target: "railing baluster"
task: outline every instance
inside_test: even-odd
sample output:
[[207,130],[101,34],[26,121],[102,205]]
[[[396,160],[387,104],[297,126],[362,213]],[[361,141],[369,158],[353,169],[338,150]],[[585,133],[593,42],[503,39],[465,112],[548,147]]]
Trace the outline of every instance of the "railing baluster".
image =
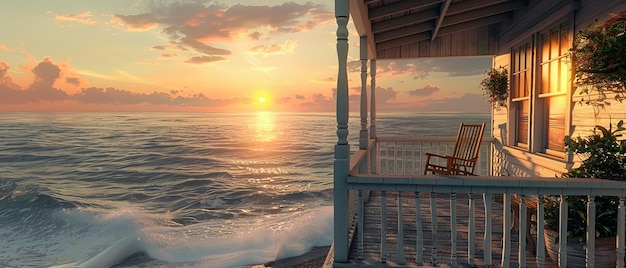
[[457,225],[456,218],[456,193],[451,193],[450,196],[450,211],[451,245],[451,261],[452,267],[456,267],[458,266],[457,261],[457,240],[456,223]]
[[385,144],[387,151],[386,149],[387,154],[385,156],[385,174],[391,174],[391,171],[389,171],[389,162],[391,158],[390,154],[391,148],[390,142],[389,142]]
[[502,267],[509,267],[511,251],[511,195],[506,192],[503,196],[503,216],[504,214],[503,221],[503,239],[502,254],[501,263]]
[[436,265],[437,259],[437,229],[436,198],[436,194],[435,192],[431,192],[430,198],[431,197],[430,203],[431,207],[431,213],[432,235],[431,257],[431,263],[432,265]]
[[398,152],[398,142],[394,142],[393,147],[393,157],[392,161],[393,165],[393,173],[391,174],[398,175],[398,164],[397,160]]
[[401,169],[401,174],[403,175],[407,174],[405,172],[406,165],[405,164],[405,144],[404,142],[400,144],[401,152],[401,157],[400,161]]
[[398,251],[397,263],[401,265],[404,264],[404,238],[403,219],[402,198],[400,192],[398,192],[398,196],[397,200],[398,204],[397,221],[397,228],[398,232],[397,237],[397,253]]
[[363,195],[362,190],[358,190],[358,215],[358,223],[357,221],[358,227],[357,226],[358,236],[358,259],[362,260],[363,258],[363,252],[364,244],[363,246],[364,240],[364,217],[363,212],[364,214]]
[[386,234],[387,227],[386,210],[387,210],[386,205],[387,202],[386,191],[381,191],[381,243],[380,262],[385,264],[386,260],[387,249]]
[[586,258],[587,268],[593,268],[595,265],[594,255],[595,249],[595,217],[596,211],[595,198],[592,194],[588,196],[587,211],[587,215],[586,238],[587,243],[586,248]]
[[519,222],[518,228],[519,232],[518,239],[519,237],[518,248],[518,261],[519,267],[526,267],[526,250],[525,252],[526,244],[526,228],[527,228],[526,224],[527,212],[525,200],[525,195],[520,195],[521,200],[519,206],[519,215],[518,224]]
[[414,192],[415,197],[416,215],[416,264],[418,265],[422,265],[423,263],[423,241],[422,224],[421,209],[421,205],[419,196],[419,192]]
[[617,248],[616,253],[617,262],[616,267],[624,267],[625,246],[626,232],[624,223],[626,218],[625,217],[626,208],[625,205],[625,197],[621,196],[619,197],[618,214],[617,238],[616,244]]
[[[423,147],[424,149],[424,143],[422,142],[419,143],[420,157],[420,163],[419,167],[422,168],[424,168],[424,158],[425,154],[422,152],[424,152]],[[424,172],[420,170],[420,171],[415,174],[421,174]]]
[[567,267],[567,226],[568,212],[567,195],[561,195],[559,217],[559,246],[558,263],[559,267]]
[[475,200],[474,196],[471,192],[469,195],[469,201],[468,207],[469,205],[468,234],[468,263],[470,267],[474,266],[475,243]]
[[413,143],[412,141],[410,144],[411,163],[410,170],[410,174],[412,175],[416,174],[417,168],[416,150],[414,141]]
[[488,267],[492,266],[493,261],[492,260],[491,248],[492,222],[491,217],[492,219],[492,193],[483,193],[484,204],[485,214],[485,219],[484,242],[484,250],[483,257],[485,266]]
[[539,194],[537,204],[537,216],[536,214],[537,222],[537,228],[536,259],[537,264],[539,268],[544,267],[545,257],[544,229],[544,205],[543,196]]

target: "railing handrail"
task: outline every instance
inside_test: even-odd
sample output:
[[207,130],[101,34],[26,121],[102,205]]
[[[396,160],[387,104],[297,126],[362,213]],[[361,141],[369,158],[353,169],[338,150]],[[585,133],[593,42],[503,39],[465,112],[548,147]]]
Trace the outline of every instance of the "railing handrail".
[[[423,141],[432,142],[456,142],[456,136],[413,136],[409,137],[403,136],[404,137],[386,136],[381,137],[377,137],[375,141],[382,142],[425,142]],[[483,143],[493,143],[496,139],[492,137],[484,136],[482,142]]]
[[626,181],[620,181],[591,178],[566,178],[532,177],[478,176],[428,175],[388,175],[366,174],[351,174],[347,179],[349,189],[360,190],[381,190],[381,188],[393,189],[397,191],[412,191],[446,193],[454,192],[459,193],[512,193],[528,195],[571,195],[614,196],[626,196]]

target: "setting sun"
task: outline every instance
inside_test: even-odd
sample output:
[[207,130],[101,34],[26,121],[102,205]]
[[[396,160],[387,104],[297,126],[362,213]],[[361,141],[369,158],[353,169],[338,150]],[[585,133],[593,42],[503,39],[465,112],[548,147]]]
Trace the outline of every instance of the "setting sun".
[[264,103],[266,100],[264,97],[260,97],[259,100],[260,103]]

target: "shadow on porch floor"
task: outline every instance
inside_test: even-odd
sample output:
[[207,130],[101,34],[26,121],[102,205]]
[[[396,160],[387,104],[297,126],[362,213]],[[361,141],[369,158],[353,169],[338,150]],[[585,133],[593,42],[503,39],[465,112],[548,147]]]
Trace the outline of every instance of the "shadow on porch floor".
[[[386,265],[393,267],[416,267],[416,216],[414,193],[387,192],[387,261]],[[448,194],[438,194],[436,203],[437,219],[436,255],[432,255],[432,226],[430,202],[430,193],[419,193],[423,232],[423,261],[425,266],[432,265],[433,260],[439,266],[450,267],[451,257],[450,199]],[[350,252],[350,264],[358,266],[380,266],[381,216],[381,192],[371,192],[369,200],[364,207],[364,239],[363,260],[357,259],[357,236],[354,237]],[[460,267],[471,267],[468,257],[468,210],[469,194],[456,194],[456,212],[457,262]],[[501,267],[503,227],[502,204],[492,200],[492,230],[491,245],[492,267]],[[484,251],[483,245],[485,220],[484,205],[482,194],[473,194],[476,203],[474,267],[485,267],[483,255]],[[402,198],[405,260],[405,265],[397,265],[398,219],[397,215],[398,207],[397,202],[399,194]],[[512,245],[509,265],[504,267],[518,267],[518,230],[512,230]],[[531,247],[526,246],[526,267],[537,267],[535,256]],[[558,267],[546,254],[544,267]]]

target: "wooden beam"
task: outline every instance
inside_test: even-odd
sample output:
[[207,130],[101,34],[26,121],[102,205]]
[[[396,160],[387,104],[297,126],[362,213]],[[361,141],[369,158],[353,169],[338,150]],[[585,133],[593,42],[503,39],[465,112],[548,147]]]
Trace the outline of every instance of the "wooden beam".
[[439,8],[431,8],[423,11],[405,16],[398,17],[378,22],[373,22],[371,27],[373,33],[380,33],[384,31],[389,30],[403,26],[421,23],[427,21],[436,19],[439,15]]
[[383,42],[404,37],[408,36],[417,35],[426,32],[431,32],[434,28],[433,22],[430,21],[418,24],[412,26],[384,32],[379,34],[376,34],[375,37],[376,42]]
[[431,41],[435,41],[433,40],[437,37],[439,30],[440,29],[444,19],[447,14],[448,9],[452,0],[446,0],[446,1],[442,6],[440,15],[438,19],[437,20],[435,28],[433,31],[431,38]]
[[422,33],[411,36],[404,37],[383,42],[377,43],[376,47],[377,51],[378,51],[395,47],[411,43],[416,43],[420,41],[427,40],[429,40],[431,35],[427,32],[423,33]]
[[369,20],[375,20],[387,16],[408,11],[422,8],[437,4],[442,2],[445,0],[413,0],[409,1],[399,1],[392,4],[382,6],[370,9],[369,14]]
[[374,34],[372,33],[371,24],[368,18],[368,7],[364,4],[362,0],[349,0],[349,7],[351,16],[356,29],[360,36],[368,36],[368,41],[367,43],[369,51],[368,52],[369,58],[375,58],[375,51]]
[[575,0],[555,0],[547,1],[548,0],[540,2],[535,6],[525,12],[522,17],[516,19],[514,23],[502,32],[498,39],[501,46],[510,42],[517,41],[516,38],[523,37],[527,37],[526,33],[538,31],[540,27],[554,23],[564,19],[574,11],[580,7],[579,1]]
[[460,24],[457,24],[445,27],[442,27],[439,34],[444,35],[462,31],[467,30],[498,23],[505,22],[511,20],[511,14],[501,14],[475,20]]
[[462,1],[451,4],[448,10],[448,15],[452,15],[460,13],[464,13],[473,10],[481,9],[495,4],[506,3],[510,4],[521,3],[525,3],[525,0],[512,0],[514,1],[508,0],[473,0],[471,1]]
[[481,18],[489,17],[495,15],[501,14],[520,9],[524,7],[526,3],[520,2],[509,2],[501,4],[495,5],[475,10],[448,16],[443,22],[442,27],[444,27],[467,22]]

